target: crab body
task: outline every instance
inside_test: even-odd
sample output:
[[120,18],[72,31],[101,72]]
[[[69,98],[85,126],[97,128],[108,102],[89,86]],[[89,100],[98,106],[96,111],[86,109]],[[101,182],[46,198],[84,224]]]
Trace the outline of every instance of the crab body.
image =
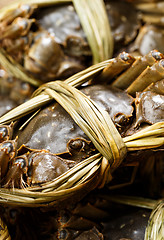
[[[82,138],[89,140],[84,133],[74,122],[69,115],[59,104],[53,103],[42,110],[33,118],[23,131],[17,132],[19,141],[19,146],[21,146],[23,142],[27,147],[39,149],[45,149],[49,150],[54,153],[61,153],[67,151],[67,144],[71,139]],[[102,107],[109,113],[113,120],[120,128],[124,129],[124,126],[128,125],[132,116],[133,110],[132,104],[134,100],[133,98],[124,92],[115,88],[111,88],[110,86],[100,85],[96,85],[94,86],[89,86],[83,89],[82,91]],[[44,134],[44,138],[40,137]]]

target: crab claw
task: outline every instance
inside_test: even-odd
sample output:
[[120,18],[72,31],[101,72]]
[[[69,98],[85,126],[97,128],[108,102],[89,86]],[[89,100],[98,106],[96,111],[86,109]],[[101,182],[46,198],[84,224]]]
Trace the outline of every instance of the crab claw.
[[28,164],[28,159],[25,153],[24,155],[14,158],[13,162],[12,160],[11,166],[6,175],[3,181],[3,187],[10,187],[15,188],[13,187],[23,188],[27,186],[27,185],[23,179],[23,175],[26,174],[27,176]]
[[3,40],[5,38],[16,38],[21,36],[25,36],[29,30],[32,24],[35,20],[33,19],[28,19],[19,17],[17,18],[13,21],[11,25],[7,26],[1,34],[0,40]]
[[1,20],[1,25],[4,27],[10,24],[15,19],[19,17],[22,17],[29,18],[37,7],[34,5],[29,5],[23,4],[21,5],[17,8],[13,10],[7,12]]
[[13,122],[9,125],[0,125],[0,143],[4,142],[2,141],[7,141],[7,140],[11,139],[12,134],[13,130]]
[[17,139],[19,138],[14,139],[16,140],[12,140],[4,141],[4,142],[0,144],[0,182],[6,174],[8,169],[8,165],[11,160],[15,157],[17,145]]

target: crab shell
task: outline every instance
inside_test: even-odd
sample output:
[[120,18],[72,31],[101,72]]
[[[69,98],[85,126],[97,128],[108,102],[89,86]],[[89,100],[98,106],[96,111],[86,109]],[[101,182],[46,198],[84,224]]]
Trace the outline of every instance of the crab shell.
[[164,51],[163,40],[164,42],[164,31],[163,27],[156,25],[145,24],[145,25],[141,27],[138,35],[134,42],[130,45],[129,50],[131,52],[136,52],[140,55],[144,55],[151,51],[153,49],[157,49],[161,52],[163,53]]
[[[29,123],[22,131],[18,131],[14,134],[18,135],[18,145],[19,147],[23,144],[30,148],[37,149],[44,149],[48,150],[53,153],[63,153],[67,151],[67,146],[68,142],[72,139],[80,138],[84,139],[89,140],[88,138],[72,119],[69,115],[58,103],[53,103],[41,110]],[[123,91],[109,86],[103,85],[97,85],[93,86],[89,86],[81,90],[88,96],[92,99],[100,106],[108,112],[122,134],[130,122],[133,112],[133,108],[132,104],[134,100],[133,98]]]

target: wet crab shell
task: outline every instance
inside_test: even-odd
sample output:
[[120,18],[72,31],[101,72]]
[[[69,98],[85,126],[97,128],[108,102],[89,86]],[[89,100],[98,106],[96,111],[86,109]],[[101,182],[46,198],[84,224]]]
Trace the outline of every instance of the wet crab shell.
[[147,24],[145,24],[145,25],[141,27],[138,35],[134,42],[130,45],[129,50],[131,52],[136,52],[140,55],[144,55],[148,53],[149,51],[153,49],[157,49],[161,52],[164,52],[164,48],[163,44],[164,38],[164,31],[163,27]]
[[[92,53],[84,32],[81,26],[79,18],[72,4],[67,4],[60,6],[56,6],[49,8],[38,9],[36,13],[36,19],[38,24],[41,28],[41,32],[45,31],[54,36],[54,41],[61,46],[60,55],[57,47],[51,47],[52,44],[46,45],[42,43],[46,41],[46,37],[39,40],[35,41],[35,36],[33,43],[25,55],[24,60],[24,66],[26,70],[33,73],[35,77],[39,77],[44,83],[48,79],[64,79],[69,76],[83,69],[87,66],[91,64]],[[126,45],[133,40],[137,33],[137,29],[139,28],[140,24],[138,18],[137,12],[133,6],[133,5],[127,2],[119,2],[115,4],[114,2],[106,3],[106,8],[108,17],[110,22],[115,43],[115,50],[117,50],[118,45]],[[45,60],[47,59],[48,52],[49,52],[49,55],[53,55],[53,59],[58,58],[58,66],[56,66],[56,61],[49,61]],[[53,51],[49,51],[48,48],[54,49]],[[128,25],[129,21],[132,24]],[[128,10],[129,14],[126,14]],[[49,66],[46,63],[49,62]],[[50,65],[54,65],[52,68]],[[49,68],[47,72],[47,70],[47,66]],[[58,67],[57,71],[55,69]]]
[[41,151],[43,152],[32,152],[30,156],[29,157],[29,163],[31,158],[32,163],[31,164],[31,170],[29,166],[28,172],[28,176],[30,180],[30,182],[34,183],[47,182],[59,176],[63,173],[67,171],[69,168],[68,163],[64,162],[64,160],[57,156],[47,152]]
[[[55,38],[57,43],[64,47],[66,52],[72,55],[78,56],[85,55],[90,55],[91,57],[91,51],[87,42],[85,34],[83,30],[82,29],[79,18],[72,4],[66,4],[66,5],[42,9],[39,10],[37,15],[36,18],[37,18],[39,23],[42,27],[50,32],[55,34]],[[72,52],[68,49],[72,46],[76,47],[76,51]]]
[[145,91],[147,92],[139,93],[137,94],[136,103],[136,121],[137,121],[136,125],[143,123],[141,122],[146,122],[150,124],[152,124],[156,122],[159,122],[163,120],[164,112],[164,104],[163,106],[164,100],[164,95],[154,93],[150,91]]
[[105,238],[105,239],[114,240],[128,240],[133,239],[135,240],[144,239],[144,235],[147,222],[150,214],[150,210],[144,209],[140,209],[124,206],[119,206],[115,204],[111,210],[111,214],[113,211],[113,215],[109,218],[107,222],[103,224],[104,226],[103,234]]
[[[81,26],[79,18],[72,4],[65,4],[65,5],[52,8],[39,9],[37,18],[42,27],[50,32],[52,32],[55,34],[56,40],[60,45],[64,47],[64,51],[68,53],[68,55],[75,56],[91,56],[91,51],[88,44],[85,34]],[[124,1],[105,1],[107,13],[114,40],[116,44],[115,48],[118,49],[118,43],[122,45],[126,45],[134,39],[137,34],[137,30],[139,29],[140,25],[138,14],[135,8],[131,3]]]
[[[18,144],[20,147],[23,143],[28,147],[32,148],[41,149],[46,149],[53,153],[59,153],[66,152],[68,142],[72,139],[81,138],[89,140],[88,138],[72,119],[66,111],[57,103],[53,103],[40,111],[37,116],[33,118],[27,126],[21,131],[16,132],[16,135],[18,135]],[[97,85],[93,86],[89,86],[83,89],[83,92],[96,102],[108,112],[117,126],[122,134],[130,122],[133,112],[133,108],[132,104],[134,100],[133,98],[121,90],[117,89],[113,87],[102,85]]]
[[[82,63],[80,59],[75,59],[64,54],[63,50],[60,46],[56,41],[54,34],[42,31],[41,32],[41,33],[36,34],[36,41],[35,42],[35,37],[33,43],[30,48],[27,55],[25,55],[24,60],[24,66],[26,70],[33,73],[33,75],[43,81],[47,81],[47,79],[61,79],[66,78],[83,69],[84,69],[84,65],[82,65]],[[76,52],[75,48],[71,51]],[[38,34],[39,36],[38,38],[37,36]]]
[[140,22],[138,13],[135,8],[135,7],[132,3],[125,1],[106,1],[106,7],[108,15],[109,21],[114,39],[115,43],[115,50],[117,50],[120,45],[125,46],[131,42],[133,41],[137,34],[137,32],[140,27]]

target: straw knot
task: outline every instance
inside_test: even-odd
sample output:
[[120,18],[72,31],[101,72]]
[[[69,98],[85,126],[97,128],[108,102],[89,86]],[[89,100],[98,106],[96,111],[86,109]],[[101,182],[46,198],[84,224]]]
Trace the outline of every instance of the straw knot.
[[41,94],[49,94],[51,98],[53,98],[69,113],[76,123],[84,132],[88,136],[95,146],[97,150],[101,153],[103,165],[102,170],[105,174],[107,167],[111,174],[111,172],[120,165],[125,156],[127,151],[124,142],[111,119],[109,115],[105,110],[100,107],[93,101],[79,90],[61,81],[56,81],[54,82],[50,82],[43,85],[35,92],[34,96]]

